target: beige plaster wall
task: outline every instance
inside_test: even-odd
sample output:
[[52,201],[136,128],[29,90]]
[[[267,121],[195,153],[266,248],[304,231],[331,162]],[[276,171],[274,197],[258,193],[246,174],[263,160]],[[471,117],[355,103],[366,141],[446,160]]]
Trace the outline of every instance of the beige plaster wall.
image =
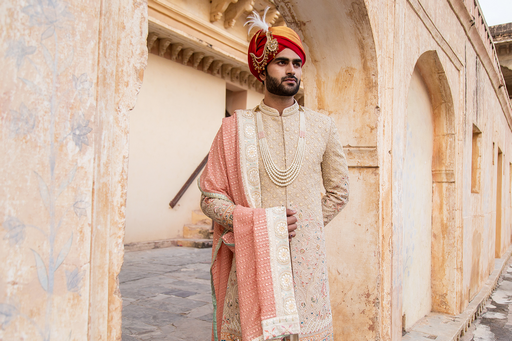
[[124,202],[126,198],[127,113],[132,108],[141,83],[147,56],[145,41],[147,12],[145,1],[112,1],[107,2],[91,1],[5,1],[0,4],[0,48],[2,79],[0,83],[0,176],[2,183],[0,192],[0,340],[121,340],[121,304],[117,281],[123,257]]
[[247,108],[253,108],[260,103],[263,98],[263,96],[262,94],[252,90],[248,90],[247,93]]
[[130,161],[128,179],[127,213],[125,243],[174,238],[182,235],[183,225],[191,222],[191,211],[199,209],[200,194],[195,181],[173,210],[168,205],[195,169],[209,152],[209,148],[225,114],[226,85],[224,80],[149,53],[148,65],[140,95],[130,118]]

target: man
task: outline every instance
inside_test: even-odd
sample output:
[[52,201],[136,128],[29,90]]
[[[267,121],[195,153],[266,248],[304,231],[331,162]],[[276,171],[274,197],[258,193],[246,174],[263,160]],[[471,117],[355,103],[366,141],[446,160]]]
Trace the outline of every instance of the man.
[[250,22],[261,29],[251,39],[248,55],[251,72],[264,83],[264,99],[255,109],[239,110],[231,117],[225,118],[210,151],[208,163],[199,181],[199,186],[202,193],[201,206],[204,213],[214,221],[214,233],[212,267],[212,291],[214,310],[212,340],[299,340],[333,340],[332,320],[326,262],[326,253],[323,229],[348,202],[348,169],[335,124],[331,118],[299,106],[293,97],[298,91],[306,56],[300,39],[294,31],[286,27],[269,27],[255,14]]

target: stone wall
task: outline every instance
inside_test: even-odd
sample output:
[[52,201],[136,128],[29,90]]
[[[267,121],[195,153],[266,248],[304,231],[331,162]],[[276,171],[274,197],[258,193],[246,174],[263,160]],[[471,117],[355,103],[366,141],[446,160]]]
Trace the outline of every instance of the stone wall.
[[120,340],[121,304],[117,280],[123,258],[124,211],[128,149],[128,111],[134,106],[147,58],[145,43],[147,28],[147,9],[144,1],[5,1],[0,4],[0,55],[2,59],[0,147],[1,162],[0,217],[0,340]]

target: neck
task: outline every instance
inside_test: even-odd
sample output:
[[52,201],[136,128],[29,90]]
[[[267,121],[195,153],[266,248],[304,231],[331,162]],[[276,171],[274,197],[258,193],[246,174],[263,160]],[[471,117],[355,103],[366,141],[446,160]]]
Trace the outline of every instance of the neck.
[[265,88],[264,93],[264,101],[265,105],[266,105],[277,110],[278,111],[281,116],[283,112],[283,111],[294,104],[294,97],[292,96],[280,96],[269,93]]

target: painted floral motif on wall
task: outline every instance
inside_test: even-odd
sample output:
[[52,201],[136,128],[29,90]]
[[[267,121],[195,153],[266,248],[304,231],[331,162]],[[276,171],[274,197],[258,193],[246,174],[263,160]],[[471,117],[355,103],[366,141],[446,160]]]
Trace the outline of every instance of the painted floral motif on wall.
[[[21,192],[26,187],[37,188],[39,204],[30,202],[31,199],[12,201],[9,208],[3,207],[0,211],[0,237],[13,252],[28,252],[32,254],[32,265],[39,284],[39,292],[34,294],[44,298],[45,306],[32,309],[46,311],[38,317],[25,305],[20,304],[21,298],[8,293],[5,301],[0,301],[0,336],[19,319],[27,321],[41,340],[49,341],[56,338],[52,326],[57,314],[55,302],[63,295],[83,295],[84,280],[86,273],[85,267],[66,263],[77,241],[80,227],[87,223],[90,206],[90,196],[86,195],[89,189],[82,189],[78,177],[82,176],[84,159],[91,142],[92,123],[87,119],[95,85],[86,72],[74,72],[80,69],[80,63],[75,63],[75,49],[73,35],[77,23],[68,3],[58,0],[28,0],[25,4],[21,2],[17,5],[30,35],[13,38],[8,40],[3,60],[14,79],[22,83],[10,102],[11,106],[1,127],[4,135],[14,144],[31,146],[37,150],[38,168],[27,170],[26,183],[18,183]],[[31,164],[32,153],[14,155],[17,160]],[[68,340],[72,339],[73,331],[71,326],[67,326]],[[27,205],[33,205],[32,211]]]

